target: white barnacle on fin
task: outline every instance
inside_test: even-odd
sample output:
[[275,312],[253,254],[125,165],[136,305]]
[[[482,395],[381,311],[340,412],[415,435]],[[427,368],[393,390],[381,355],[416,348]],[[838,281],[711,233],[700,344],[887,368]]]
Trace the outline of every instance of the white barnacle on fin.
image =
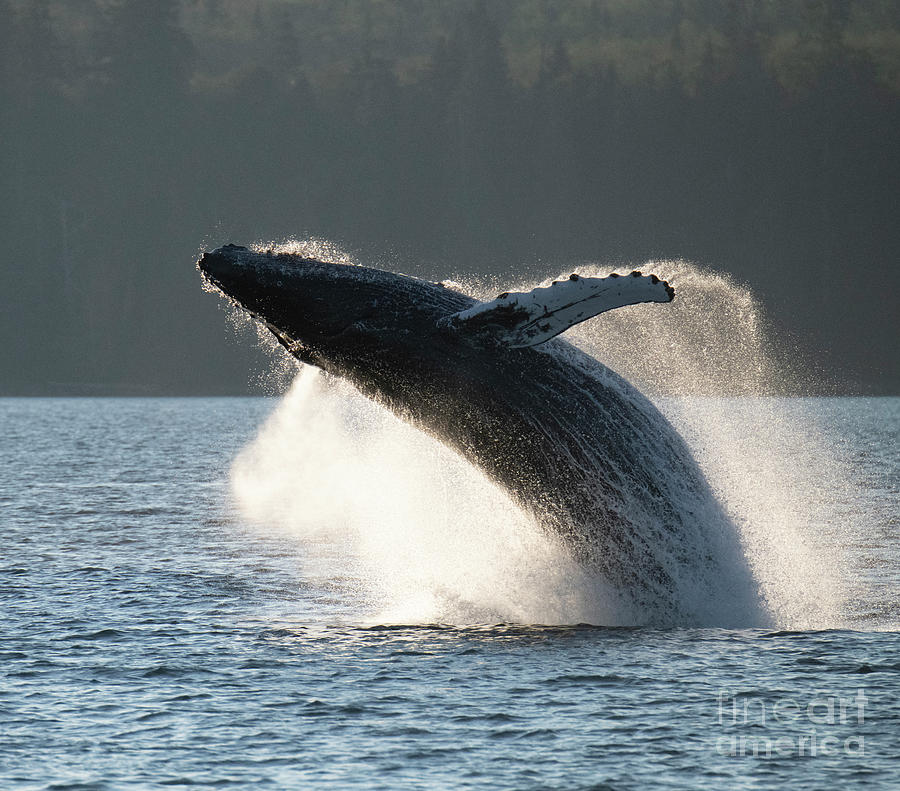
[[614,274],[604,278],[583,277],[573,272],[567,280],[554,282],[549,287],[538,287],[529,292],[505,292],[492,301],[479,304],[441,319],[441,324],[474,336],[490,336],[496,341],[514,348],[538,345],[554,337],[574,325],[599,314],[619,307],[645,302],[670,302],[674,296],[674,289],[655,275],[645,275],[637,270],[626,276]]

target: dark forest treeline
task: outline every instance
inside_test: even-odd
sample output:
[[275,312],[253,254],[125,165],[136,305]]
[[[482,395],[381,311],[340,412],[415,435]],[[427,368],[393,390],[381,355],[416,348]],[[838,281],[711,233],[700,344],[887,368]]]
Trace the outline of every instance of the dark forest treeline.
[[433,2],[410,0],[347,3],[103,0],[0,2],[3,275],[0,392],[213,392],[241,390],[247,358],[226,345],[213,301],[202,295],[190,262],[203,245],[311,235],[331,238],[389,267],[427,276],[476,271],[543,276],[576,260],[637,261],[650,256],[688,257],[732,272],[762,295],[773,318],[847,389],[898,392],[896,272],[900,237],[897,186],[900,182],[898,3],[837,1],[772,4],[760,0],[643,2]]

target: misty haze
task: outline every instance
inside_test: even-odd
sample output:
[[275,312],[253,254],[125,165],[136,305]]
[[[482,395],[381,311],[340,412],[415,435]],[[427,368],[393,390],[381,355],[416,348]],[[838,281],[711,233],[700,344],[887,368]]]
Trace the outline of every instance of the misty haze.
[[733,276],[759,298],[778,354],[797,373],[778,384],[784,392],[896,393],[899,386],[895,279],[900,236],[896,196],[900,175],[900,13],[896,2],[706,2],[702,0],[453,3],[170,0],[155,2],[4,0],[0,3],[2,68],[3,295],[0,391],[9,394],[206,394],[248,392],[248,369],[266,366],[257,353],[229,339],[218,307],[201,293],[191,264],[201,250],[221,244],[326,238],[363,263],[430,278],[494,275],[504,285],[535,281],[585,263],[608,269],[653,258],[684,259]]

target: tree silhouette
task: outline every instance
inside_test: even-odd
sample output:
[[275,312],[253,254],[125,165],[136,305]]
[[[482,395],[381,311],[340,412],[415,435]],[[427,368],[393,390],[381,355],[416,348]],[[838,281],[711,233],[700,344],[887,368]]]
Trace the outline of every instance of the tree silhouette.
[[786,326],[881,388],[900,387],[890,341],[895,335],[883,289],[857,274],[882,261],[891,266],[900,242],[893,197],[900,174],[900,108],[890,46],[900,21],[896,2],[711,0],[609,2],[602,0],[434,3],[420,0],[225,3],[220,0],[81,0],[68,3],[0,0],[0,175],[6,191],[0,214],[6,246],[0,380],[10,391],[47,388],[51,382],[189,390],[236,381],[245,360],[221,345],[219,316],[200,293],[189,261],[202,244],[313,235],[331,238],[396,268],[432,267],[431,275],[462,268],[545,276],[547,270],[518,271],[540,257],[555,267],[570,259],[626,259],[683,255],[729,269],[778,309]]

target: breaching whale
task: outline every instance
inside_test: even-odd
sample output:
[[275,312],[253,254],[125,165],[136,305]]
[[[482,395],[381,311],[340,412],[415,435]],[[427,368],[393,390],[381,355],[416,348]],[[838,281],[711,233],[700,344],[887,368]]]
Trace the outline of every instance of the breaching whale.
[[447,445],[482,470],[546,528],[563,537],[574,556],[612,585],[635,620],[663,623],[747,623],[757,620],[759,609],[752,577],[741,552],[736,530],[721,509],[682,438],[651,402],[629,383],[584,352],[556,336],[569,327],[605,311],[642,302],[668,303],[675,295],[672,286],[657,277],[639,272],[596,279],[576,276],[527,293],[505,293],[483,303],[446,285],[358,265],[326,262],[291,254],[228,245],[203,254],[197,263],[205,281],[267,328],[294,358],[349,381],[364,394]]

